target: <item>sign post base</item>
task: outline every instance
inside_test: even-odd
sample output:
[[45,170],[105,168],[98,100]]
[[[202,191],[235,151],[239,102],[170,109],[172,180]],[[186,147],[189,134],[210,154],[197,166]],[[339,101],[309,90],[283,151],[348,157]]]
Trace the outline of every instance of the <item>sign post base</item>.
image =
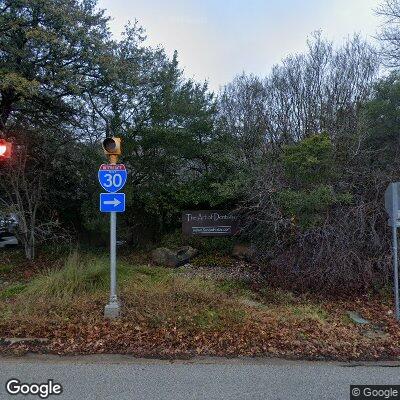
[[120,305],[117,300],[116,302],[111,302],[105,306],[104,311],[104,317],[107,318],[111,319],[118,318],[120,314]]

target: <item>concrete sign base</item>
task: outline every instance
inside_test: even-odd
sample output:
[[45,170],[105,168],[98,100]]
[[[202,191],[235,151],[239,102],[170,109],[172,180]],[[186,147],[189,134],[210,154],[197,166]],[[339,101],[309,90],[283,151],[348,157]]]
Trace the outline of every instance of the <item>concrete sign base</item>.
[[113,319],[114,318],[118,318],[120,314],[120,306],[118,302],[113,302],[115,303],[110,303],[105,306],[104,313],[104,317],[107,318]]

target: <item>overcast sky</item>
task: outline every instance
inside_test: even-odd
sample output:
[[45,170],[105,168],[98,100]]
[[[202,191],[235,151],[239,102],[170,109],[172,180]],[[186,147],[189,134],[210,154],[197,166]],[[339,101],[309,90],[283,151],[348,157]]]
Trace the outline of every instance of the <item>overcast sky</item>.
[[208,80],[212,89],[217,89],[228,82],[236,75],[244,71],[262,76],[267,74],[273,65],[289,54],[305,50],[307,35],[316,30],[322,30],[324,36],[338,44],[355,31],[372,41],[381,21],[373,12],[379,4],[379,0],[188,0],[99,0],[99,6],[106,9],[112,18],[111,27],[113,34],[118,37],[128,21],[137,19],[147,32],[147,43],[153,45],[161,44],[170,56],[176,48],[179,55],[180,66],[184,68],[186,76],[201,80]]

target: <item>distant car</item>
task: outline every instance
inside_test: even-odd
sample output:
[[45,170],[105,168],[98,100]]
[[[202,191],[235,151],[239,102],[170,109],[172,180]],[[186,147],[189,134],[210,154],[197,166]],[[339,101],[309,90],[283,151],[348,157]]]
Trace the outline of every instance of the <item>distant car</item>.
[[0,248],[3,248],[17,246],[19,243],[17,238],[11,234],[7,232],[2,232],[4,233],[0,233]]
[[15,236],[14,233],[18,225],[18,220],[16,215],[11,214],[9,215],[0,217],[0,248],[4,248],[9,247],[16,246],[19,244],[18,240]]
[[0,216],[0,233],[7,232],[13,232],[18,226],[18,219],[16,215],[14,214],[10,214],[5,216]]

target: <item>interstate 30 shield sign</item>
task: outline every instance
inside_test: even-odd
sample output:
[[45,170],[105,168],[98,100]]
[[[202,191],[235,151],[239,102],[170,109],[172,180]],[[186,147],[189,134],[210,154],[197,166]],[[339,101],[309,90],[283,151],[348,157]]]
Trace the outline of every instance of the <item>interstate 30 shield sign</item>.
[[103,164],[99,167],[98,176],[99,182],[102,187],[109,193],[113,193],[117,192],[123,188],[127,180],[127,172],[124,164]]

